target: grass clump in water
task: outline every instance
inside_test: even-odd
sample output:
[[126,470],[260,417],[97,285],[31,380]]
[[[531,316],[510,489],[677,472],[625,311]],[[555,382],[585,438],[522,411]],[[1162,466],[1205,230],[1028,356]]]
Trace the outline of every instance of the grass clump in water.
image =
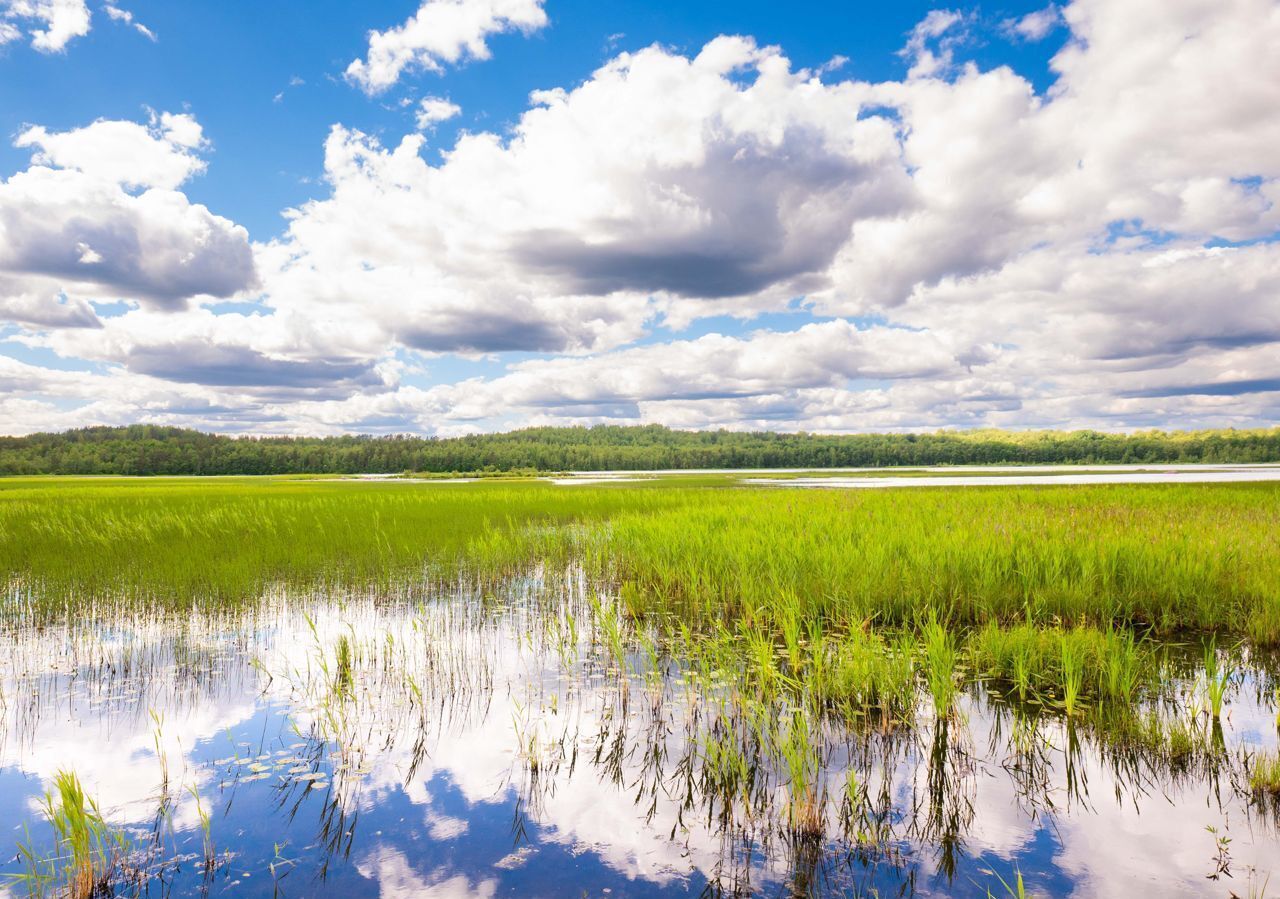
[[19,844],[19,854],[27,870],[13,877],[24,884],[32,896],[43,896],[51,892],[65,899],[81,899],[110,894],[110,885],[127,851],[126,839],[105,821],[96,803],[86,795],[78,776],[68,771],[61,771],[55,777],[53,787],[45,793],[40,809],[55,838],[55,849],[48,856],[36,849],[30,839]]
[[910,719],[914,714],[916,702],[916,672],[911,640],[904,634],[891,642],[877,632],[856,627],[845,636],[826,639],[817,651],[822,661],[811,683],[815,693],[822,702],[849,720],[864,720],[887,728]]
[[1255,796],[1276,799],[1280,798],[1280,754],[1272,752],[1258,755],[1253,758],[1249,773],[1249,782],[1251,790]]
[[1160,683],[1160,667],[1154,650],[1130,632],[1084,625],[1070,628],[1033,626],[1028,624],[1003,626],[991,622],[971,637],[968,647],[977,673],[1002,691],[1023,701],[1032,700],[1055,705],[1071,717],[1077,714],[1085,703],[1131,703]]
[[951,716],[959,690],[957,681],[959,654],[953,638],[935,616],[924,627],[921,634],[923,650],[922,666],[937,717],[945,720]]

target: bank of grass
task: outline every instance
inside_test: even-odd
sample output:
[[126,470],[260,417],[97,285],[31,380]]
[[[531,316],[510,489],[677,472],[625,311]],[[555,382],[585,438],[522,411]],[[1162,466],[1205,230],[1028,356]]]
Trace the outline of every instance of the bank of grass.
[[576,562],[616,587],[633,618],[670,617],[695,626],[733,620],[777,634],[796,623],[819,622],[830,632],[863,627],[914,628],[929,617],[952,629],[978,629],[989,623],[1117,627],[1140,632],[1223,631],[1264,644],[1280,642],[1280,484],[1123,485],[812,492],[729,486],[727,479],[568,487],[536,482],[452,484],[330,482],[264,478],[174,479],[17,479],[0,481],[0,575],[38,607],[135,598],[156,605],[252,601],[265,587],[387,589],[435,578],[506,576],[544,561],[555,569]]

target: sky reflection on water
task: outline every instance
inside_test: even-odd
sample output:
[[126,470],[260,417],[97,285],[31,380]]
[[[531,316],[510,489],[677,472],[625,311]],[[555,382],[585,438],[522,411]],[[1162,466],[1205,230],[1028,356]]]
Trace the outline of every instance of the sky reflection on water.
[[[0,769],[3,875],[22,871],[13,854],[28,822],[34,839],[43,839],[36,799],[60,769],[74,770],[113,823],[127,830],[151,876],[148,895],[335,896],[662,896],[706,893],[988,895],[1021,871],[1034,894],[1055,896],[1227,896],[1280,867],[1280,841],[1268,816],[1252,806],[1242,780],[1244,752],[1276,745],[1274,719],[1248,677],[1241,678],[1222,726],[1223,755],[1213,770],[1178,771],[1108,750],[1049,715],[1015,742],[1013,715],[978,693],[964,698],[962,719],[940,728],[922,708],[915,730],[855,735],[828,721],[818,734],[824,839],[789,839],[783,823],[790,783],[778,769],[763,772],[753,798],[727,803],[705,792],[706,736],[730,691],[695,686],[672,661],[630,656],[626,675],[611,663],[584,584],[570,579],[547,595],[536,582],[515,585],[500,599],[464,591],[417,601],[275,597],[248,611],[193,615],[179,622],[120,615],[109,626],[61,625],[17,630],[0,659],[4,701]],[[198,803],[212,810],[211,835],[222,862],[210,875],[203,871]],[[846,772],[852,765],[866,791],[866,807],[842,816]],[[1216,880],[1213,826],[1230,835],[1230,876]],[[354,654],[349,683],[334,668],[344,638]]]

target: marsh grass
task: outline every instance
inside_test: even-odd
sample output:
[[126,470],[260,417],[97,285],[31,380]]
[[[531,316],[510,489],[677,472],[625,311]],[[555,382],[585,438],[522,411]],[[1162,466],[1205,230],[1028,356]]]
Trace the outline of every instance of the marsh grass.
[[1258,645],[1280,641],[1280,487],[1271,484],[1058,486],[897,492],[799,491],[685,486],[680,480],[642,486],[559,487],[543,483],[415,484],[246,479],[78,480],[0,480],[0,571],[18,605],[45,612],[139,599],[166,606],[250,601],[269,588],[387,590],[439,579],[499,579],[541,563],[559,567],[572,561],[614,585],[629,617],[674,615],[697,624],[742,620],[779,634],[805,635],[813,621],[846,632],[863,621],[905,628],[930,611],[948,628],[1017,622],[1045,625],[1068,621],[1168,634],[1187,629],[1242,634]]
[[67,899],[89,899],[94,896],[109,894],[110,884],[128,850],[126,838],[106,822],[97,805],[85,792],[77,775],[69,771],[60,771],[41,802],[41,813],[53,832],[55,843],[52,853],[44,854],[29,838],[19,844],[18,851],[26,871],[13,877],[35,897],[52,893]]
[[922,666],[936,715],[940,719],[950,718],[954,710],[956,698],[959,691],[957,682],[959,654],[950,632],[934,617],[925,624],[920,635],[923,652]]
[[1205,710],[1213,720],[1220,719],[1226,695],[1231,683],[1231,669],[1221,665],[1215,639],[1210,639],[1204,649],[1203,674]]
[[1256,796],[1266,796],[1274,799],[1280,797],[1280,754],[1272,753],[1258,754],[1253,758],[1249,773],[1249,780],[1250,788]]
[[1069,717],[1079,713],[1083,703],[1129,704],[1156,691],[1163,682],[1161,657],[1153,641],[1136,638],[1131,632],[1083,625],[1067,628],[1021,624],[1005,626],[989,623],[971,636],[967,647],[978,675],[999,689],[1017,696],[1022,702],[1031,699],[1058,705]]
[[196,785],[192,784],[188,787],[188,791],[194,803],[200,830],[203,857],[202,861],[206,878],[213,874],[218,864],[217,854],[212,835],[212,822],[211,815],[202,798]]
[[[789,492],[678,485],[559,488],[540,483],[366,484],[258,480],[206,482],[0,482],[0,572],[9,582],[7,617],[14,628],[136,615],[234,617],[269,598],[294,615],[306,660],[283,671],[255,662],[266,684],[283,678],[314,721],[308,739],[336,746],[357,767],[364,743],[406,741],[425,754],[425,734],[453,709],[486,709],[496,663],[484,641],[490,617],[519,616],[515,649],[610,685],[608,716],[591,757],[601,775],[626,784],[623,760],[637,743],[655,757],[647,777],[681,795],[745,845],[776,826],[783,841],[810,848],[827,837],[837,816],[855,843],[887,845],[889,802],[855,766],[877,753],[919,752],[927,759],[927,796],[907,831],[955,853],[972,814],[972,754],[965,715],[985,704],[1016,717],[1010,745],[1031,792],[1049,732],[1060,738],[1068,762],[1087,740],[1118,769],[1214,775],[1224,763],[1221,718],[1230,713],[1238,654],[1218,652],[1215,634],[1247,635],[1259,646],[1280,639],[1280,493],[1275,485],[1004,488],[871,493]],[[579,760],[559,705],[572,699],[530,682],[510,721],[523,808],[537,810],[539,791]],[[434,601],[385,631],[352,626],[356,609],[375,620],[380,604],[403,609],[425,596]],[[174,659],[195,678],[213,668],[196,645],[177,640]],[[331,785],[340,804],[345,780],[316,771],[280,788],[304,793]],[[1168,637],[1190,633],[1192,660],[1172,657]],[[1280,762],[1258,759],[1250,776],[1280,780]],[[677,760],[650,733],[681,732]],[[206,871],[213,865],[211,833],[204,829]],[[155,745],[168,783],[157,713]],[[443,595],[465,596],[466,602],[433,604]],[[833,734],[846,743],[833,757]]]

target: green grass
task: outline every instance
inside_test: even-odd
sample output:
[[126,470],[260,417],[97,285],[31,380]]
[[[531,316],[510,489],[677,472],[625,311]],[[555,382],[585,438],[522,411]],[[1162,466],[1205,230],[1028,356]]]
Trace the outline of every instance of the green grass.
[[89,899],[94,896],[111,894],[110,882],[127,851],[126,839],[105,821],[96,803],[86,795],[78,777],[73,772],[63,771],[56,775],[53,786],[45,795],[41,804],[41,812],[54,835],[55,847],[50,854],[41,853],[30,841],[19,843],[18,852],[26,871],[11,877],[26,888],[29,895],[42,896],[51,893],[67,899]]
[[1280,797],[1280,756],[1274,753],[1261,754],[1254,758],[1249,775],[1250,787],[1254,794],[1259,796]]
[[[551,575],[580,565],[609,604],[594,603],[593,624],[615,665],[624,663],[630,631],[643,629],[694,665],[732,673],[732,681],[766,701],[787,695],[807,709],[886,729],[911,722],[922,694],[940,718],[952,717],[962,692],[981,681],[1006,698],[1043,705],[1070,719],[1159,698],[1169,677],[1158,648],[1171,635],[1215,632],[1259,646],[1280,643],[1280,485],[1107,485],[851,492],[734,487],[728,478],[704,478],[567,488],[533,481],[455,484],[327,482],[292,479],[21,479],[0,481],[0,575],[10,584],[9,614],[19,619],[100,613],[139,602],[154,610],[254,604],[264,592],[363,591],[390,594],[460,580],[485,584],[540,568]],[[1211,718],[1222,716],[1232,675],[1210,640],[1199,692]],[[352,647],[337,647],[331,683],[339,693],[349,689]]]
[[1090,626],[1060,627],[1041,627],[1025,624],[1001,626],[992,622],[974,633],[969,644],[975,670],[1002,691],[1025,701],[1033,698],[1054,703],[1072,716],[1082,704],[1109,701],[1128,703],[1156,687],[1161,679],[1161,665],[1151,641],[1137,639],[1131,632]]
[[634,616],[675,615],[689,622],[740,620],[781,632],[786,621],[822,621],[828,630],[910,625],[931,614],[950,629],[1002,622],[1115,624],[1163,633],[1187,629],[1231,631],[1263,644],[1280,641],[1280,487],[1271,484],[1004,488],[867,492],[809,492],[664,484],[559,487],[540,483],[417,484],[175,478],[162,480],[28,479],[0,481],[0,572],[32,602],[46,606],[137,597],[162,605],[253,600],[267,587],[389,589],[434,578],[502,576],[546,560],[559,565],[575,561],[627,588],[627,608]]

